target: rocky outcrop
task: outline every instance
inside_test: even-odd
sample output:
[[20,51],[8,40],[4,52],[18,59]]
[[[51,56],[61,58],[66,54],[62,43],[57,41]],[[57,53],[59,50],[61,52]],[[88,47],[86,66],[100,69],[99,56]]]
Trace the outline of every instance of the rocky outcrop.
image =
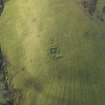
[[0,17],[4,9],[4,0],[0,0]]
[[9,90],[9,85],[7,79],[8,81],[7,75],[8,71],[7,73],[7,67],[6,69],[7,64],[4,56],[1,48],[0,49],[0,95],[3,99],[3,101],[0,101],[0,105],[13,105],[13,101],[11,97],[12,94],[10,88]]

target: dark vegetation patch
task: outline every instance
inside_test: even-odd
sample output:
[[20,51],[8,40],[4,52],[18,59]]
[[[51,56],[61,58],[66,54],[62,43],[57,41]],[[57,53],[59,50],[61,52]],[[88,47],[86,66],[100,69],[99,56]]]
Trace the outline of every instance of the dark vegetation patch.
[[105,5],[102,10],[102,11],[105,15]]
[[104,20],[103,16],[102,16],[98,14],[97,17],[97,19],[101,21],[102,23]]
[[[55,105],[57,102],[57,105],[65,105],[65,101],[66,102],[69,104],[66,105],[72,105],[70,104],[69,103],[71,100],[69,98],[65,97],[65,94],[60,95],[62,96],[53,95],[49,94],[48,97],[49,100],[54,100],[53,103],[53,105]],[[64,91],[66,90],[62,90]],[[64,86],[64,88],[65,88],[65,87]],[[62,91],[61,92],[62,94]],[[64,92],[64,93],[65,93],[66,92]]]
[[81,0],[81,4],[84,9],[91,15],[93,15],[96,9],[97,0]]
[[91,15],[89,16],[94,16],[95,20],[96,18],[98,22],[99,19],[100,22],[104,22],[104,19],[103,14],[105,14],[105,5],[100,12],[98,11],[96,11],[96,7],[97,3],[98,0],[81,0],[81,6],[82,6],[84,11],[89,13]]
[[4,0],[4,3],[6,3],[10,1],[11,0]]
[[11,103],[8,105],[20,105],[21,101],[23,98],[22,90],[18,89],[16,89],[12,88],[10,92],[11,97],[10,95],[11,99],[10,101],[9,99],[9,103]]
[[37,91],[39,93],[43,91],[44,87],[43,86],[43,82],[40,80],[32,78],[33,79],[27,79],[26,82],[26,87],[30,88],[34,88],[36,92]]

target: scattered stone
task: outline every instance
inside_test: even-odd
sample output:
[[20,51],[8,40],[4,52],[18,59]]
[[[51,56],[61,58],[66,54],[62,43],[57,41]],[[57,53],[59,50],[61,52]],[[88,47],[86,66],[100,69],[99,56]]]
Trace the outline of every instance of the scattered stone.
[[49,48],[49,53],[50,57],[55,58],[53,59],[58,59],[62,58],[62,54],[61,53],[60,48],[56,47],[51,47],[53,48]]
[[56,54],[58,52],[58,48],[54,47],[56,48],[52,47],[54,48],[50,48],[50,54]]

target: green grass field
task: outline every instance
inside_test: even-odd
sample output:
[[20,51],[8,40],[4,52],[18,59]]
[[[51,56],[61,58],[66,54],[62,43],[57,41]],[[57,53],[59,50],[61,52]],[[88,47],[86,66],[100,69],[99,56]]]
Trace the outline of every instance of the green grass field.
[[[89,16],[83,9],[80,5],[80,1],[78,0],[17,0],[9,0],[5,5],[5,9],[0,19],[0,43],[3,50],[9,62],[8,69],[8,76],[10,83],[11,87],[20,92],[16,94],[14,104],[19,105],[105,105],[105,21],[100,21],[96,16],[97,14],[105,19],[105,15],[102,13],[102,9],[105,4],[105,0],[98,0],[96,11],[93,16]],[[2,96],[0,96],[0,101],[2,101]]]

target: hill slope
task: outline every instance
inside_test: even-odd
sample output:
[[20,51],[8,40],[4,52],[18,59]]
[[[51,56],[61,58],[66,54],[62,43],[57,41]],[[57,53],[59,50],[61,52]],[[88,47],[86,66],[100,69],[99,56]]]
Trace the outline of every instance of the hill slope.
[[[77,0],[31,0],[11,0],[6,3],[4,12],[0,18],[0,42],[4,52],[9,62],[8,69],[8,78],[10,82],[10,87],[14,88],[14,103],[17,103],[17,105],[100,105],[104,105],[105,101],[104,99],[105,93],[105,83],[104,85],[105,79],[105,63],[104,65],[105,59],[105,28],[104,30],[105,25],[103,9],[105,4],[105,0],[98,0],[95,5],[95,9],[92,13],[88,12],[91,10],[90,6],[85,7],[81,1]],[[90,5],[91,3],[86,2]]]

